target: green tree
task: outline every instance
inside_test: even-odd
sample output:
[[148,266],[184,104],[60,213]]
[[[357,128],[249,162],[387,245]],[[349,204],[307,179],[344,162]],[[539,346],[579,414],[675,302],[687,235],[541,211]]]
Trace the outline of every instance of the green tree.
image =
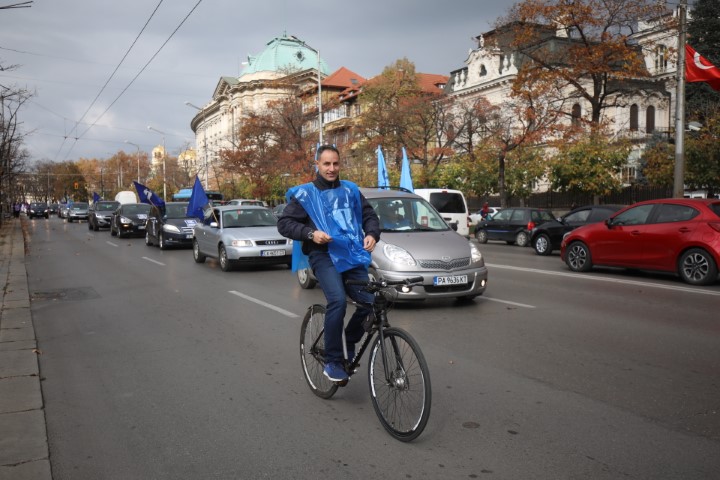
[[686,163],[685,182],[686,186],[693,190],[706,190],[709,197],[720,192],[720,112],[716,110],[712,116],[706,118],[706,126],[699,131],[687,138],[685,146]]
[[659,136],[655,134],[650,141],[641,158],[640,176],[642,181],[655,186],[672,187],[674,183],[675,146]]
[[574,142],[558,146],[558,153],[550,160],[550,178],[553,188],[566,192],[588,193],[597,196],[606,195],[619,190],[622,186],[620,175],[622,166],[625,164],[632,147],[628,142],[611,140],[600,132],[596,131]]
[[[687,28],[688,32],[687,42],[696,50],[716,66],[720,66],[720,2],[716,0],[696,0],[693,6]],[[686,83],[686,107],[689,118],[704,123],[709,116],[720,108],[720,92],[714,91],[705,82]]]

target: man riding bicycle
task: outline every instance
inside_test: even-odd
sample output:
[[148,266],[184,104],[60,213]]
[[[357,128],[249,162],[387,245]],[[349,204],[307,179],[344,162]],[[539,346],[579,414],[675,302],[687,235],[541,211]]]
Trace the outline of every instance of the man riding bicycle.
[[[349,379],[342,362],[345,358],[343,346],[343,324],[346,311],[346,294],[359,305],[345,328],[345,337],[348,361],[354,357],[355,345],[364,335],[363,322],[372,312],[373,295],[356,285],[345,285],[346,280],[367,280],[370,255],[381,235],[378,216],[354,183],[339,179],[340,164],[339,151],[334,146],[324,145],[318,148],[316,165],[318,170],[316,180],[293,188],[288,193],[288,204],[278,222],[278,230],[281,235],[302,242],[302,252],[307,255],[309,263],[325,295],[327,302],[324,328],[325,360],[324,374],[331,380],[340,382]],[[298,265],[294,254],[294,268]]]

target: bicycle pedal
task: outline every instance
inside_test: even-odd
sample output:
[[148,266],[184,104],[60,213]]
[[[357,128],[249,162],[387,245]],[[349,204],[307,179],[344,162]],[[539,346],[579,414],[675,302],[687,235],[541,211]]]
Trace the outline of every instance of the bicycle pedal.
[[336,385],[340,387],[343,387],[347,385],[349,381],[349,379],[344,380],[335,382]]

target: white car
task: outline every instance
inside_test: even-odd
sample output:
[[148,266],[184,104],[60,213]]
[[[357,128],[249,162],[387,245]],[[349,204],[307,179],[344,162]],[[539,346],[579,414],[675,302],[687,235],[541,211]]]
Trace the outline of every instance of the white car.
[[[481,212],[481,210],[478,210],[478,211],[470,215],[471,225],[474,226],[478,224],[482,219]],[[489,211],[488,218],[490,218],[502,209],[499,207],[489,207]]]
[[270,209],[258,206],[242,205],[224,205],[205,210],[203,222],[194,225],[192,242],[193,256],[196,263],[203,263],[207,257],[217,258],[223,271],[230,271],[236,264],[255,265],[271,265],[284,264],[290,267],[292,262],[292,241],[280,235],[277,229],[277,219]]

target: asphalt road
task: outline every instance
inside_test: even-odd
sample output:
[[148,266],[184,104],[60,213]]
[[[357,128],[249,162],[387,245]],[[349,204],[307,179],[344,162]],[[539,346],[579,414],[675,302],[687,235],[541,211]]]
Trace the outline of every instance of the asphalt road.
[[381,428],[369,400],[366,373],[357,375],[329,401],[315,397],[303,381],[298,354],[299,328],[306,306],[323,301],[320,290],[303,291],[285,267],[223,273],[214,260],[195,265],[190,250],[162,250],[146,247],[142,239],[121,239],[55,218],[32,221],[27,270],[38,346],[53,479],[69,479],[402,478],[585,479],[720,479],[720,283],[710,287],[689,287],[673,277],[605,270],[580,275],[570,273],[557,256],[539,257],[532,250],[495,243],[480,245],[491,273],[487,293],[469,304],[444,301],[398,306],[390,313],[391,324],[405,328],[418,340],[429,363],[433,389],[432,413],[426,431],[410,445],[395,441]]

